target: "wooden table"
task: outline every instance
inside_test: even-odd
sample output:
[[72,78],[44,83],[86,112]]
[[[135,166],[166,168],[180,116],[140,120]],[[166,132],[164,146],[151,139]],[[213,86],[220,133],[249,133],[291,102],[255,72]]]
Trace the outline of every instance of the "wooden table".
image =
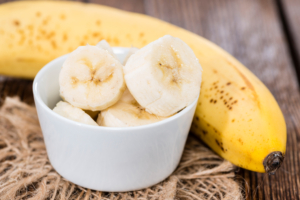
[[[300,97],[299,93],[300,67],[300,0],[177,0],[83,0],[88,2],[106,5],[129,11],[147,14],[184,28],[204,37],[219,45],[234,56],[244,64],[262,80],[274,95],[280,106],[286,119],[288,136],[286,157],[283,166],[272,176],[242,170],[238,173],[238,177],[244,180],[246,199],[287,200],[300,199],[300,151],[300,117]],[[0,77],[1,100],[8,95],[19,95],[24,102],[33,103],[32,90],[32,81],[4,77]],[[0,4],[7,1],[0,0]]]

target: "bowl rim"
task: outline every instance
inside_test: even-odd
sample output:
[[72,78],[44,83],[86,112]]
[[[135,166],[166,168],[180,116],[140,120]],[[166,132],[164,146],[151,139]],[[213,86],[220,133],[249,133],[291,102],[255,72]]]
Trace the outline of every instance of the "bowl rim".
[[[177,113],[172,116],[165,119],[164,120],[149,124],[139,126],[127,127],[111,127],[97,126],[80,123],[64,117],[56,113],[45,104],[40,95],[38,91],[38,87],[40,80],[42,80],[45,75],[46,77],[47,73],[46,72],[58,62],[64,59],[69,55],[67,54],[64,55],[56,58],[48,63],[43,67],[41,69],[37,74],[34,79],[32,88],[33,90],[33,94],[35,102],[35,104],[39,104],[41,108],[45,110],[47,114],[51,115],[56,118],[64,122],[73,126],[82,127],[90,129],[99,130],[119,131],[125,129],[126,131],[153,128],[161,126],[175,120],[179,118],[183,115],[188,112],[197,104],[199,96],[199,94],[193,102],[178,113]],[[118,49],[119,50],[123,49],[128,49],[130,48],[122,47],[112,47],[114,51],[114,49]]]

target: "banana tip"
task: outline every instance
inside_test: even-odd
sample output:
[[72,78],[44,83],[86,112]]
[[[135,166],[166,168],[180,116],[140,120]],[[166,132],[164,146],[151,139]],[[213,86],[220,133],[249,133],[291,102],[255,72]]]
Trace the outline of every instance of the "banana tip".
[[271,153],[264,159],[263,163],[265,170],[265,171],[271,175],[275,174],[275,173],[279,167],[280,167],[283,162],[284,158],[284,156],[281,151],[276,151]]

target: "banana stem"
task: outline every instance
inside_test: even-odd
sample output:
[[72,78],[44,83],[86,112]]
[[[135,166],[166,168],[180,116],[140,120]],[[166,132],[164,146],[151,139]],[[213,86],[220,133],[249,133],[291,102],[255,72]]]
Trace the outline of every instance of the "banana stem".
[[265,170],[265,171],[271,175],[275,174],[275,173],[277,170],[281,165],[284,159],[284,154],[283,156],[282,152],[276,151],[271,153],[264,159],[263,163]]

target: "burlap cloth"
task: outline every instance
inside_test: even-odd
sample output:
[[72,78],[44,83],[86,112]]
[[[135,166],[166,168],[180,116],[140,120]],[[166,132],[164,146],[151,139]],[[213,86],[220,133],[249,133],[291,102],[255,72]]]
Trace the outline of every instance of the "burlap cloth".
[[207,148],[202,145],[199,141],[190,136],[187,142],[180,164],[174,173],[166,180],[150,188],[138,191],[121,193],[111,193],[96,191],[80,187],[66,180],[57,173],[52,167],[48,159],[44,143],[35,108],[19,101],[17,98],[7,98],[0,110],[0,200],[19,200],[23,199],[38,200],[42,199],[61,200],[72,199],[80,200],[103,199],[116,200],[169,199],[196,199],[215,200],[219,199],[228,200],[239,200],[243,198],[239,184],[235,181],[234,166],[230,163],[222,159]]

